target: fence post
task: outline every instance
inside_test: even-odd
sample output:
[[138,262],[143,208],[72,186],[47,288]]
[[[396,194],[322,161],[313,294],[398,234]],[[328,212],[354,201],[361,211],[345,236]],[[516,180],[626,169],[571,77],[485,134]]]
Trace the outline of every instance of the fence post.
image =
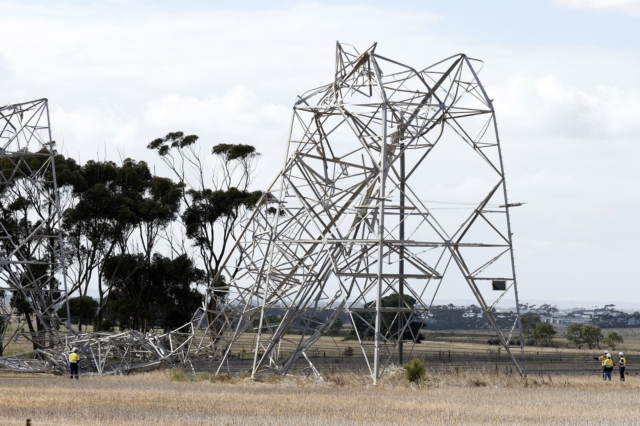
[[26,419],[26,426],[30,426],[32,425],[31,420],[32,419]]

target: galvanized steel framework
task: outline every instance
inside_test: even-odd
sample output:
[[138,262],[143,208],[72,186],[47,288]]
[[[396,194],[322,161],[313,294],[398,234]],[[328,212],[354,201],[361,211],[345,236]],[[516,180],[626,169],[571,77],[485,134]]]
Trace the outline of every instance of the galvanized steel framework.
[[[360,54],[350,45],[337,44],[334,82],[298,96],[294,107],[285,165],[243,227],[238,240],[206,294],[203,306],[185,326],[167,334],[69,335],[62,339],[51,326],[46,332],[56,349],[39,349],[38,354],[0,358],[0,367],[17,371],[65,371],[68,346],[79,346],[88,369],[103,375],[201,359],[221,373],[237,359],[239,338],[253,335],[252,376],[266,370],[286,374],[304,360],[308,371],[318,374],[306,352],[328,330],[343,310],[348,313],[374,381],[398,353],[400,359],[416,342],[440,288],[451,284],[446,280],[454,274],[467,285],[520,374],[525,370],[506,185],[494,108],[478,78],[479,61],[460,54],[418,70],[376,54],[376,43]],[[1,108],[3,123],[1,160],[27,164],[33,147],[21,146],[11,151],[6,148],[20,140],[35,141],[48,149],[47,158],[53,158],[46,100]],[[34,277],[25,282],[34,259],[17,250],[1,263],[2,282],[28,299],[44,324],[61,321],[52,310],[62,296],[52,299],[44,278]],[[46,235],[34,241],[51,246],[50,271],[64,266],[58,230],[60,209],[54,182],[39,182],[43,189],[53,184],[47,203],[54,206]],[[435,208],[429,199],[438,192],[437,186],[461,176],[463,188],[471,180],[476,193],[461,199],[455,187],[449,187]],[[515,334],[520,340],[521,363],[510,345]],[[454,158],[438,158],[438,150],[453,149]],[[512,310],[496,312],[498,302],[508,300]],[[2,176],[2,191],[7,191],[14,176]],[[383,306],[383,302],[395,294],[398,306]],[[462,161],[463,153],[472,153],[474,163]],[[39,118],[25,122],[25,112]],[[7,229],[2,238],[12,241]],[[18,117],[21,125],[10,125]],[[47,174],[33,170],[37,177]]]
[[[376,54],[376,43],[360,54],[351,46],[337,43],[334,81],[296,98],[284,167],[247,223],[236,245],[209,290],[199,326],[205,326],[215,338],[194,339],[194,350],[212,349],[220,369],[234,357],[232,346],[245,331],[255,331],[252,374],[268,369],[285,374],[301,359],[307,359],[311,371],[317,373],[306,353],[344,309],[349,314],[374,381],[378,378],[400,346],[400,360],[404,352],[403,341],[416,342],[414,323],[424,324],[440,286],[457,269],[519,372],[524,373],[524,359],[506,184],[494,108],[477,76],[477,69],[481,62],[460,54],[419,70]],[[451,209],[442,215],[427,205],[434,186],[466,171],[478,178],[470,164],[460,171],[452,164],[429,163],[442,145],[457,143],[456,152],[466,149],[486,171],[474,185],[480,188],[471,202],[457,202],[453,192],[443,204],[464,205],[468,209],[456,224]],[[519,338],[520,363],[509,346],[515,336]],[[508,299],[512,310],[496,312],[497,303]],[[443,169],[434,180],[427,180],[424,170]],[[383,301],[396,294],[399,306],[382,306]],[[277,199],[276,208],[263,208]]]
[[[48,104],[46,99],[0,107],[0,205],[5,224],[0,223],[0,288],[27,304],[33,313],[34,323],[21,322],[13,334],[25,331],[21,334],[40,348],[53,347],[60,339],[58,329],[61,324],[70,327],[66,315],[60,319],[56,311],[67,299],[66,294],[67,288],[63,240],[60,231],[61,210],[54,158],[54,143],[51,139]],[[9,316],[14,311],[3,304],[3,308]],[[27,324],[30,330],[24,331]]]

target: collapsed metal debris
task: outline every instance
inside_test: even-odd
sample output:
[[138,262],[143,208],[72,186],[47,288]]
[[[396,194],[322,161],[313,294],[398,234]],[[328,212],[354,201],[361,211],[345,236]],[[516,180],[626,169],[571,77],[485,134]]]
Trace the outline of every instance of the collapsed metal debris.
[[132,371],[144,371],[165,366],[179,365],[184,366],[190,364],[188,350],[191,334],[186,334],[175,331],[163,334],[153,333],[143,333],[133,330],[120,333],[86,333],[68,336],[63,347],[37,350],[0,358],[0,371],[5,370],[17,372],[65,374],[68,370],[68,355],[73,347],[77,348],[81,356],[80,367],[83,374],[96,374],[100,375],[121,374],[126,374]]

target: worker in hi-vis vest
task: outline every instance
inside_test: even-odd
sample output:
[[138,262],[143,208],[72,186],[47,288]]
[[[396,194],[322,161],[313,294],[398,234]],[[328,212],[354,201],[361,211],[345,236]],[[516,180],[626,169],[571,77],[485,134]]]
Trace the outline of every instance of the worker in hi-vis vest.
[[609,355],[609,352],[606,350],[604,350],[604,354],[602,356],[593,358],[594,360],[598,360],[601,362],[602,374],[603,379],[605,379],[605,371],[604,367],[606,359],[607,359],[607,355]]
[[619,364],[618,362],[619,367],[620,379],[621,381],[625,381],[625,380],[626,359],[623,352],[620,352],[619,355]]
[[79,365],[80,356],[76,347],[74,347],[68,357],[69,363],[70,379],[73,379],[75,373],[75,378],[78,379],[79,377],[79,368],[78,363]]
[[612,359],[610,354],[607,354],[606,359],[603,365],[604,375],[603,380],[609,379],[607,380],[611,381],[613,368],[614,368],[614,363]]

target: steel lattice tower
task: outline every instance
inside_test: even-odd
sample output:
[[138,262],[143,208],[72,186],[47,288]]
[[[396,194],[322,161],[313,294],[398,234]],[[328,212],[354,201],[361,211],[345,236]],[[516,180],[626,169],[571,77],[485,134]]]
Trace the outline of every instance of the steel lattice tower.
[[[306,369],[318,374],[307,353],[331,327],[342,312],[347,312],[374,381],[391,361],[398,360],[418,342],[439,290],[461,284],[476,298],[479,309],[495,332],[519,373],[524,373],[524,358],[507,191],[494,106],[477,76],[481,62],[460,54],[419,70],[376,54],[376,43],[360,54],[351,46],[337,43],[334,81],[296,98],[283,168],[238,233],[236,243],[208,289],[201,309],[180,329],[161,335],[80,335],[70,339],[93,358],[92,369],[102,374],[141,369],[202,358],[217,365],[218,372],[240,354],[239,347],[252,338],[253,376],[266,369],[285,374],[306,360]],[[0,285],[27,301],[36,315],[38,330],[30,335],[41,345],[59,343],[55,326],[61,322],[54,310],[65,300],[66,286],[60,224],[60,206],[46,100],[0,108],[0,163],[0,201],[5,223],[15,223],[12,229],[0,228]],[[33,363],[29,357],[0,358],[5,368],[23,371],[54,369],[64,371],[64,348],[42,354],[47,361]],[[513,335],[519,336],[520,362],[512,352]],[[512,309],[496,310],[502,300]],[[135,350],[136,360],[121,356]]]
[[[10,307],[10,313],[16,314],[17,309],[28,320],[19,324],[22,335],[33,342],[36,348],[50,348],[60,343],[59,326],[71,327],[68,321],[68,309],[65,258],[62,235],[60,231],[61,211],[54,158],[56,154],[49,124],[48,100],[41,99],[34,101],[0,107],[0,213],[2,217],[0,224],[0,289],[5,290],[14,300]],[[61,319],[55,311],[66,303],[67,314]],[[29,310],[31,315],[24,315]]]
[[[419,70],[376,54],[376,43],[360,54],[351,46],[337,43],[334,81],[298,97],[294,106],[285,165],[244,227],[237,243],[208,293],[201,322],[216,337],[194,343],[196,348],[213,348],[220,367],[233,356],[231,347],[247,331],[255,331],[253,375],[265,367],[286,374],[300,357],[306,358],[312,371],[316,372],[306,353],[345,309],[348,313],[375,381],[395,354],[404,355],[403,343],[415,344],[420,325],[428,322],[429,311],[440,288],[447,285],[447,277],[453,276],[465,283],[520,374],[525,370],[506,183],[494,108],[476,73],[481,63],[461,53]],[[438,193],[446,206],[464,206],[443,211],[431,204],[440,184],[460,178],[467,198],[458,199],[457,189]],[[520,336],[521,362],[514,356],[511,345],[513,336]],[[496,311],[499,302],[508,300],[512,309]],[[438,161],[438,151],[453,153],[448,159]]]

